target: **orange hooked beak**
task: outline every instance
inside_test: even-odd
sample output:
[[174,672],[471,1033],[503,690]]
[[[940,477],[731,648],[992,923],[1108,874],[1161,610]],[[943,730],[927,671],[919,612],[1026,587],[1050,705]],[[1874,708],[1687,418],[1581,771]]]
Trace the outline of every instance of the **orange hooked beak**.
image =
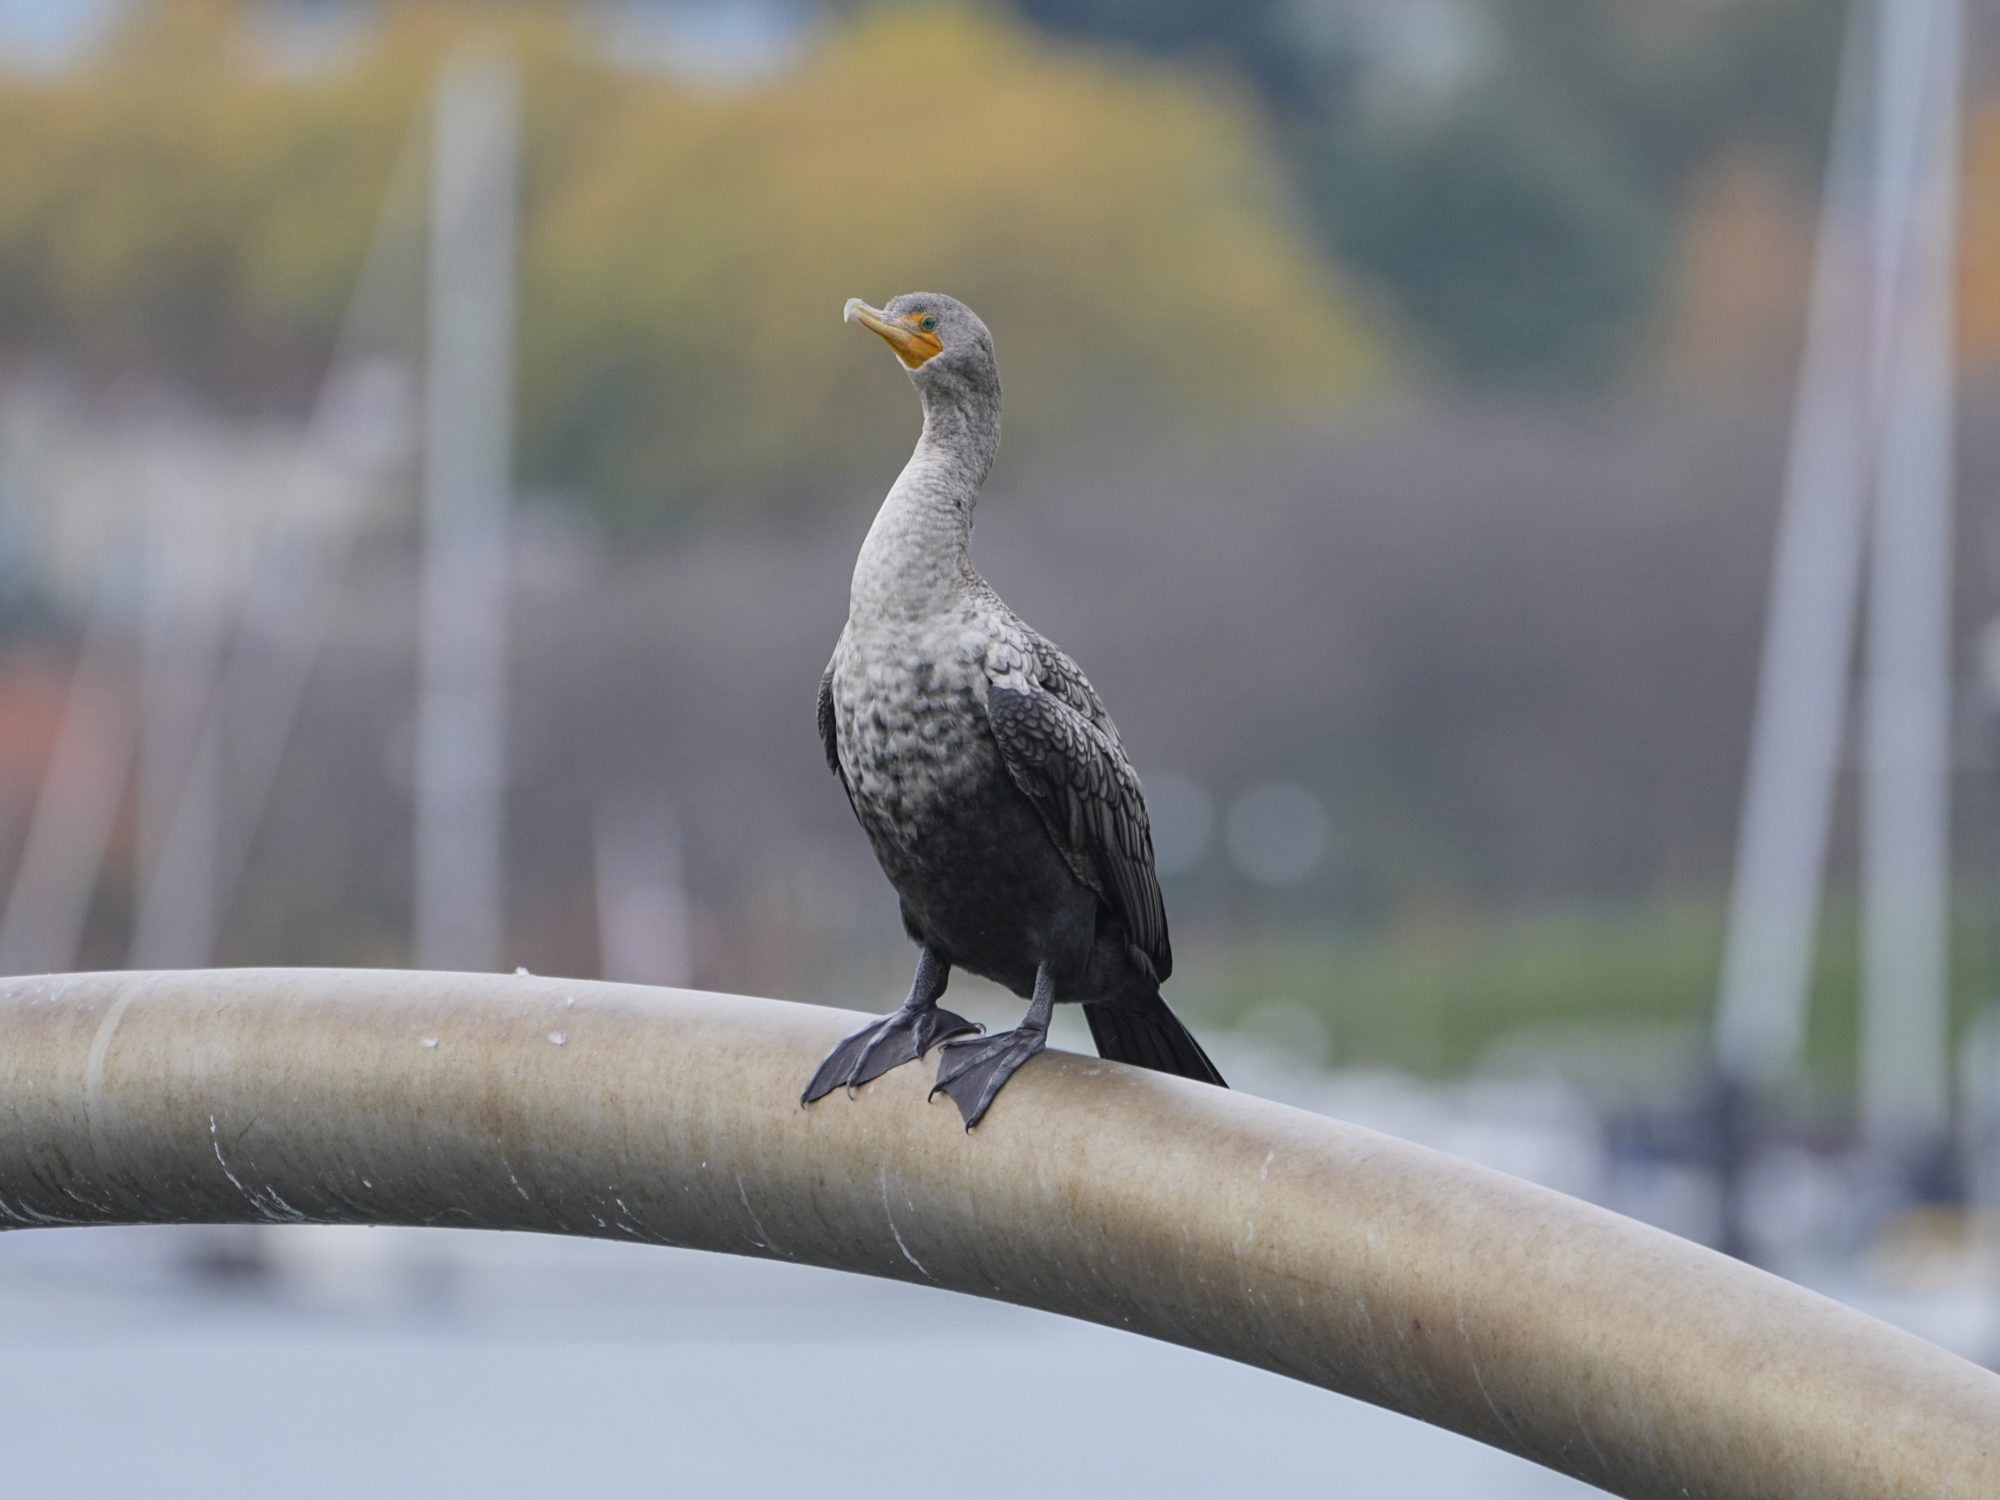
[[886,341],[906,368],[915,370],[942,351],[942,343],[935,333],[924,331],[917,326],[922,314],[912,313],[897,319],[857,298],[850,298],[844,306],[843,321],[858,322]]

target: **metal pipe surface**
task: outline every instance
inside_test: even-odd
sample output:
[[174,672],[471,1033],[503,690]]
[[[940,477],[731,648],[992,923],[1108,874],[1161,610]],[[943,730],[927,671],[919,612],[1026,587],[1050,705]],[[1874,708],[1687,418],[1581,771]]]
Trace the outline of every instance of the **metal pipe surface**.
[[906,1066],[858,1092],[799,1108],[800,1083],[857,1017],[843,1011],[702,993],[528,977],[251,969],[0,980],[0,1226],[269,1221],[433,1225],[578,1234],[786,1259],[949,1288],[1129,1329],[1291,1376],[1453,1429],[1629,1497],[2000,1497],[2000,1376],[1769,1275],[1585,1203],[1339,1121],[1103,1061],[1052,1052],[1025,1067],[977,1133],[966,1134],[949,1102],[926,1105],[932,1065]]

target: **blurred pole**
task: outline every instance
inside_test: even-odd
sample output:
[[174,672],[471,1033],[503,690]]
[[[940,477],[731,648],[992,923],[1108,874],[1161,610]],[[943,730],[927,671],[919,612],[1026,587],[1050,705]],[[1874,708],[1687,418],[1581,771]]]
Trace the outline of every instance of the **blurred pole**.
[[1948,1135],[1948,867],[1953,346],[1959,112],[1960,0],[1896,0],[1881,7],[1879,41],[1876,323],[1884,404],[1871,561],[1862,843],[1862,957],[1861,1100],[1864,1129],[1874,1145],[1899,1152],[1936,1146]]
[[601,976],[610,981],[678,986],[691,982],[691,919],[678,824],[671,803],[664,797],[632,792],[601,798],[593,825]]
[[516,83],[509,64],[493,53],[467,50],[455,55],[442,72],[436,104],[426,397],[426,503],[416,801],[416,953],[420,967],[491,969],[502,953],[502,788],[506,710],[506,601],[517,137]]
[[[182,900],[180,879],[151,880],[141,897],[134,962],[153,967],[186,967],[217,951],[222,919],[234,897],[296,723],[361,516],[352,512],[372,484],[409,448],[406,379],[390,362],[360,358],[365,326],[377,309],[393,304],[406,249],[415,249],[415,233],[403,222],[402,209],[417,185],[416,154],[407,148],[396,168],[297,456],[283,485],[251,570],[195,754],[219,782],[225,742],[229,753],[227,783],[211,794],[198,775],[176,800],[162,837],[158,868],[168,872],[206,866],[205,899],[195,905]],[[407,302],[417,301],[416,276],[408,276]]]
[[1988,971],[1986,997],[1967,1032],[1961,1048],[1961,1138],[1975,1229],[1975,1251],[1981,1263],[1986,1319],[1985,1363],[2000,1370],[2000,617],[1989,619],[1979,638],[1978,662],[1982,701],[1983,779],[1985,880],[1981,894],[1986,926]]
[[69,969],[75,965],[88,912],[130,774],[137,726],[126,704],[125,683],[112,649],[121,571],[109,562],[103,564],[72,673],[60,727],[38,792],[23,851],[0,920],[0,974],[33,974]]
[[1727,1088],[1769,1086],[1794,1074],[1800,1058],[1817,931],[1831,804],[1840,749],[1858,589],[1870,407],[1868,322],[1860,236],[1869,202],[1867,6],[1857,0],[1850,14],[1818,235],[1806,341],[1796,398],[1718,996],[1715,1061]]
[[1959,1056],[1961,1138],[1966,1154],[1967,1203],[1971,1227],[1970,1250],[1974,1265],[1975,1295],[1980,1301],[1983,1324],[1979,1346],[1988,1368],[2000,1369],[2000,1007],[1988,1002],[1967,1030]]
[[127,966],[137,968],[197,967],[212,960],[209,944],[215,925],[216,848],[220,810],[220,748],[204,731],[216,711],[221,642],[221,587],[213,496],[178,460],[177,437],[170,423],[160,434],[163,456],[152,464],[148,483],[142,657],[142,703],[137,790],[139,900]]

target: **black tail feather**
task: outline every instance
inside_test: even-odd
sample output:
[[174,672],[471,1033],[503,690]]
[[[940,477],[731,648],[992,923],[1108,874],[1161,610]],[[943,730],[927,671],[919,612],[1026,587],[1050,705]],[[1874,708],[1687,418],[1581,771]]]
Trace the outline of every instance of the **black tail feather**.
[[1137,1006],[1085,1004],[1084,1011],[1096,1048],[1102,1057],[1227,1088],[1226,1082],[1199,1044],[1162,999],[1155,995]]

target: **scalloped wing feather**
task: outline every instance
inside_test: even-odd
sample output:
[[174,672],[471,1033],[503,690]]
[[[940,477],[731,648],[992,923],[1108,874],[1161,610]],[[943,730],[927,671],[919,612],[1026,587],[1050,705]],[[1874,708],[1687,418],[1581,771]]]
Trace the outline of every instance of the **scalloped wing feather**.
[[1134,947],[1148,959],[1159,981],[1170,976],[1172,961],[1164,905],[1155,870],[1150,828],[1139,781],[1116,739],[1060,694],[1033,688],[1024,690],[994,682],[988,687],[988,719],[1011,779],[1036,807],[1057,846],[1082,881],[1098,893],[1121,920]]

